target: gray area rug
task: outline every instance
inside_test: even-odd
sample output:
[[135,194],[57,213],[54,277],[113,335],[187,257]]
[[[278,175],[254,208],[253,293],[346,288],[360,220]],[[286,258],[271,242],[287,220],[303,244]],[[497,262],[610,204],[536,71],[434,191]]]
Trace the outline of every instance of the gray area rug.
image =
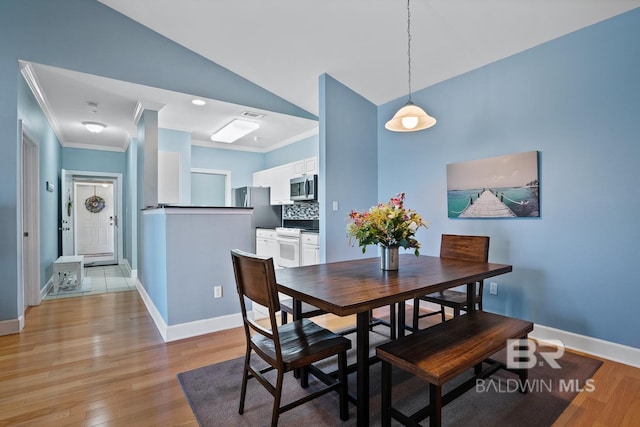
[[[485,381],[483,386],[477,385],[442,409],[443,426],[550,426],[564,410],[581,389],[587,391],[592,387],[598,387],[591,380],[587,382],[600,365],[600,361],[573,353],[566,352],[558,362],[561,369],[554,369],[536,352],[538,364],[529,371],[529,393],[523,394],[517,391],[517,376],[506,371],[500,371]],[[199,424],[204,427],[223,426],[269,426],[270,422],[273,398],[255,379],[249,380],[244,415],[238,413],[243,357],[178,374],[178,379]],[[350,421],[344,422],[340,421],[337,393],[330,393],[280,415],[279,426],[356,426],[356,407],[350,403]],[[428,403],[428,384],[400,370],[393,369],[393,405],[409,415]],[[370,425],[380,426],[380,362],[370,366]],[[319,383],[311,376],[309,389],[302,389],[290,372],[286,377],[283,395],[283,403],[295,400]],[[472,376],[471,370],[445,385],[444,392]],[[355,374],[350,374],[348,387],[351,392],[356,391]],[[505,354],[498,353],[492,358],[504,361]],[[537,352],[553,350],[539,347]],[[428,418],[420,423],[429,426]],[[394,420],[392,425],[401,425]],[[372,337],[372,343],[379,341]]]

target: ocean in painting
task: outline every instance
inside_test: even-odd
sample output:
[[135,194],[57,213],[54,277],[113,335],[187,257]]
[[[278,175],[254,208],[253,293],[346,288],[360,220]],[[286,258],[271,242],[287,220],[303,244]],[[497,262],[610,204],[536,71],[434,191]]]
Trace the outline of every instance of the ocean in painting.
[[[494,188],[489,189],[500,198],[505,205],[518,217],[539,217],[539,186],[525,186],[523,187],[516,187]],[[468,206],[471,199],[476,200],[485,189],[469,189],[467,190],[451,190],[447,192],[448,204],[448,218],[457,218]]]

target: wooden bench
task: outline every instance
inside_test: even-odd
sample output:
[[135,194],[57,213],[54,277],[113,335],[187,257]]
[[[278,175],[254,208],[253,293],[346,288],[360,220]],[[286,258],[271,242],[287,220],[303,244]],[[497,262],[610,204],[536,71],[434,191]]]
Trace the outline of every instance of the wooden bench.
[[[464,315],[382,345],[376,348],[377,355],[382,361],[382,426],[390,426],[392,417],[406,425],[418,426],[421,420],[430,417],[430,426],[441,426],[441,408],[476,385],[476,380],[486,378],[500,369],[507,369],[504,364],[488,359],[493,354],[506,347],[507,340],[525,338],[533,329],[533,323],[517,319],[480,311],[472,311]],[[406,415],[391,406],[391,370],[392,364],[429,382],[429,405],[411,415]],[[442,397],[442,385],[470,369],[474,368],[474,376]],[[521,384],[525,384],[527,377],[527,369],[508,369],[519,375]],[[482,370],[482,361],[489,362],[489,367]],[[521,386],[522,393],[527,391]]]

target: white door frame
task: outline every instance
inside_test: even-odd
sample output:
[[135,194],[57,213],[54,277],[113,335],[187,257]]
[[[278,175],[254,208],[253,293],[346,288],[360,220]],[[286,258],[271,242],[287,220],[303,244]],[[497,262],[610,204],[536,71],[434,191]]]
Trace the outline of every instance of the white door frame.
[[[115,216],[114,225],[114,258],[118,264],[123,263],[123,198],[122,173],[97,172],[91,171],[67,170],[63,169],[61,174],[62,178],[61,185],[62,219],[63,219],[62,227],[65,227],[66,220],[73,237],[69,243],[62,237],[63,247],[63,255],[77,255],[77,251],[75,215],[76,209],[74,183],[76,181],[88,181],[92,179],[105,179],[113,181],[114,201],[114,212]],[[67,206],[69,198],[74,202],[71,210],[71,217],[68,216]]]
[[189,173],[197,173],[217,175],[223,175],[225,178],[225,206],[231,206],[232,201],[231,194],[231,171],[229,170],[210,169],[202,168],[191,168]]
[[[32,306],[39,305],[41,301],[40,276],[40,208],[39,183],[39,147],[29,133],[20,119],[19,124],[20,146],[20,160],[18,164],[20,178],[19,183],[20,188],[18,204],[20,211],[18,233],[18,240],[21,255],[20,259],[19,298],[19,312],[24,313],[25,306]],[[31,215],[24,215],[29,211]]]

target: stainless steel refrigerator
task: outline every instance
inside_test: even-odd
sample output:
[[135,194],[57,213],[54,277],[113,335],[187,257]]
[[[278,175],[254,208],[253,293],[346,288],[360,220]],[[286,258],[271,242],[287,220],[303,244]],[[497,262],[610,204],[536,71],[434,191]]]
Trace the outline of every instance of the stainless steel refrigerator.
[[[242,187],[233,189],[232,205],[236,207],[253,207],[252,222],[252,232],[255,237],[255,228],[273,228],[282,226],[282,209],[280,205],[270,205],[270,187]],[[255,254],[255,238],[253,238],[252,249]]]

